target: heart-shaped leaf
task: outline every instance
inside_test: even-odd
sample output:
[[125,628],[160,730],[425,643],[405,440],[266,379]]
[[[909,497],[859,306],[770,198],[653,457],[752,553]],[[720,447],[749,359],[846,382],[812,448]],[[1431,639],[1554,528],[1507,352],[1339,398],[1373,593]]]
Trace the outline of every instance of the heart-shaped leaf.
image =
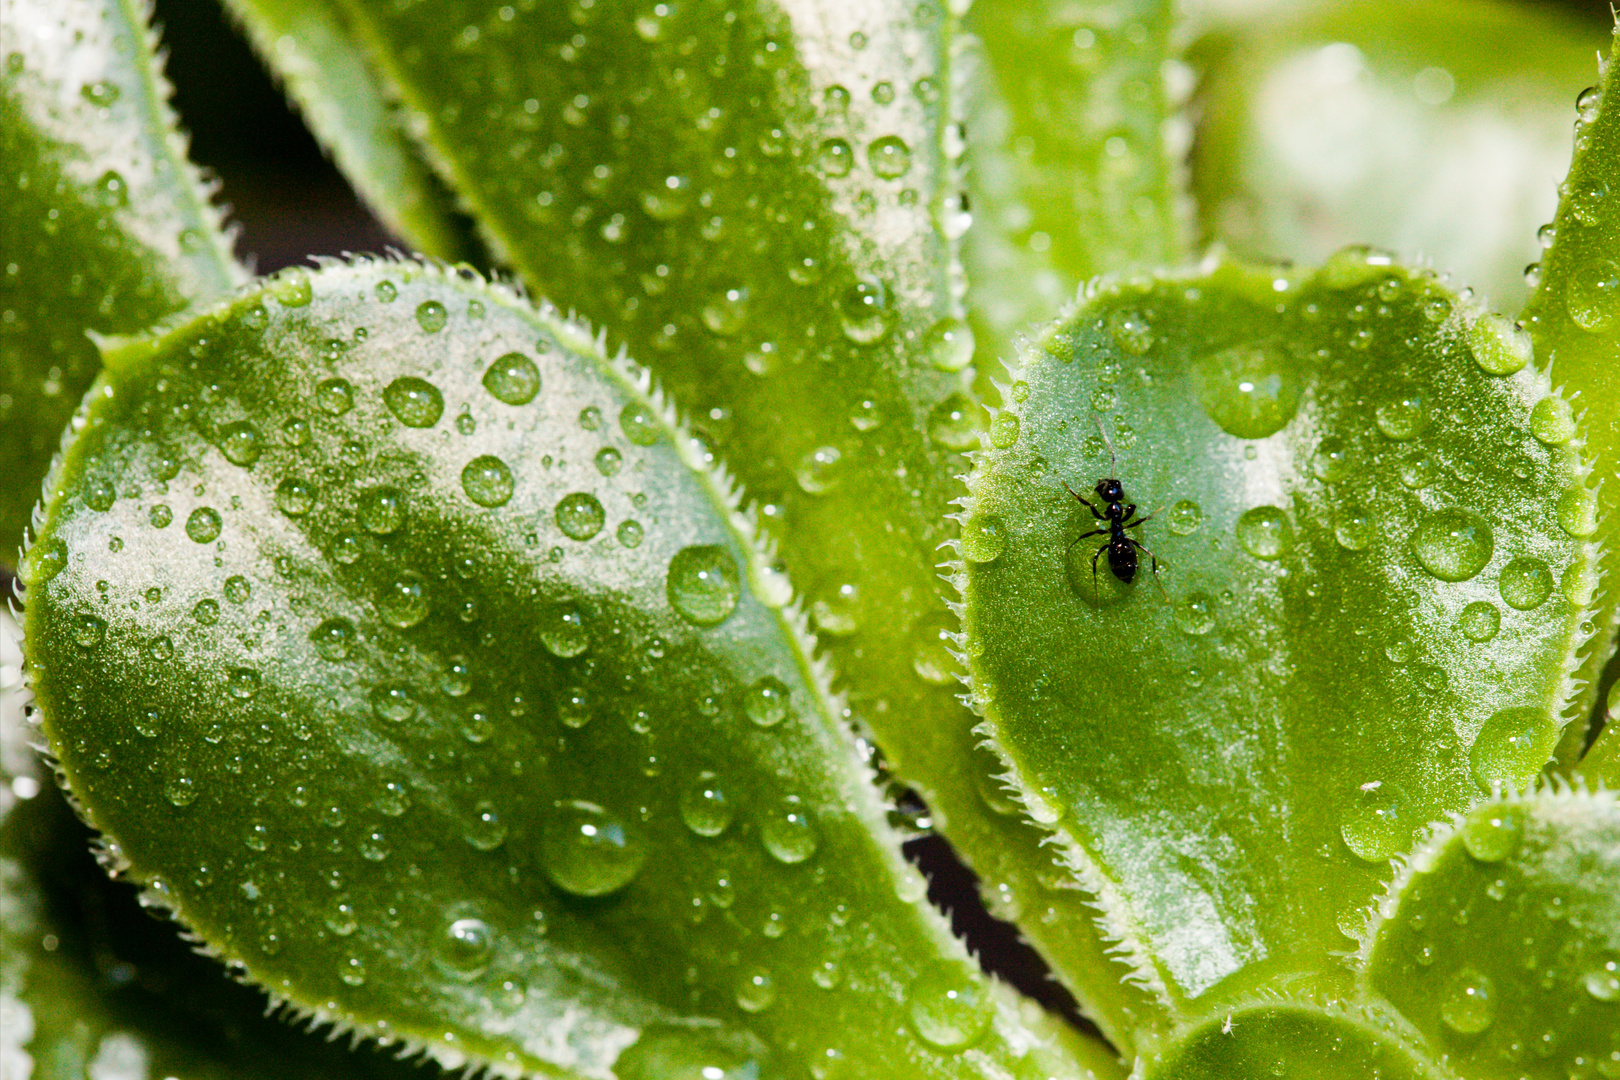
[[296,1008],[346,1028],[424,1048],[444,1064],[642,1080],[666,1076],[841,1074],[967,1075],[993,1069],[1073,1072],[1047,1045],[1060,1037],[978,976],[903,862],[856,744],[829,703],[781,579],[766,564],[727,484],[627,362],[610,360],[577,324],[527,308],[513,293],[409,263],[292,271],[218,310],[112,354],[77,438],[55,472],[45,528],[26,563],[32,677],[54,754],[119,865],[232,964]]
[[[1365,251],[1345,251],[1312,275],[1221,264],[1195,276],[1132,282],[1100,290],[1031,350],[990,430],[963,515],[964,648],[987,732],[1014,766],[1031,813],[1057,832],[1080,881],[1104,900],[1103,922],[1173,1013],[1198,1018],[1298,973],[1331,973],[1369,903],[1424,824],[1467,808],[1495,784],[1526,785],[1548,759],[1566,718],[1578,648],[1589,638],[1595,559],[1592,505],[1570,408],[1527,363],[1529,344],[1500,317],[1473,312],[1434,280]],[[1109,503],[1101,477],[1119,478],[1123,516],[1100,522],[1078,499]]]

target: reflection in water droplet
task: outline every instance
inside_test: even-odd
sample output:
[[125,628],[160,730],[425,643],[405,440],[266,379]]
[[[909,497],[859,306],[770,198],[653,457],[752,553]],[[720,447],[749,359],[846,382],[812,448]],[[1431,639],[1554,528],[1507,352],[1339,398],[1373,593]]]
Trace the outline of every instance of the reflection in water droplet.
[[1296,413],[1302,390],[1302,382],[1298,364],[1273,343],[1250,343],[1231,347],[1200,358],[1197,368],[1200,400],[1209,416],[1226,432],[1239,438],[1258,439],[1272,435],[1286,425]]
[[390,412],[405,425],[412,428],[427,428],[437,423],[444,411],[444,403],[442,395],[438,388],[425,380],[412,376],[396,378],[384,390],[383,395],[385,404]]
[[1558,736],[1558,725],[1543,709],[1522,707],[1499,710],[1487,719],[1476,737],[1469,754],[1472,775],[1482,790],[1489,792],[1497,783],[1520,791],[1550,758]]
[[405,496],[399,489],[389,486],[381,486],[364,491],[360,496],[358,504],[358,517],[363,527],[375,535],[389,535],[399,530],[405,523]]
[[571,539],[578,541],[590,540],[600,532],[605,522],[605,511],[599,500],[592,493],[576,492],[567,495],[557,503],[554,513],[554,519],[560,530]]
[[743,699],[744,711],[751,722],[762,728],[774,727],[788,717],[790,692],[785,684],[773,676],[764,676],[755,682],[744,692]]
[[631,403],[624,408],[620,415],[620,424],[626,438],[632,443],[639,446],[650,446],[658,441],[660,432],[655,418],[649,409],[639,403]]
[[1538,402],[1531,411],[1529,422],[1531,434],[1541,443],[1551,446],[1559,446],[1568,442],[1575,436],[1577,429],[1574,411],[1569,402],[1556,395],[1549,395]]
[[633,519],[628,519],[620,523],[616,530],[617,539],[622,546],[628,549],[638,548],[644,538],[644,529],[640,522]]
[[539,392],[541,385],[541,375],[535,362],[523,353],[513,351],[502,355],[491,364],[482,377],[482,384],[493,397],[507,405],[519,406],[529,403]]
[[1505,376],[1513,374],[1522,369],[1532,357],[1532,345],[1529,334],[1510,320],[1495,313],[1487,313],[1478,318],[1468,332],[1468,342],[1474,358],[1481,369],[1492,375]]
[[1378,427],[1389,438],[1399,441],[1412,440],[1428,429],[1432,420],[1427,401],[1423,395],[1415,391],[1408,391],[1382,403],[1375,409],[1375,419]]
[[959,965],[941,961],[934,964],[913,981],[908,993],[909,1013],[912,1025],[923,1041],[938,1049],[950,1051],[965,1049],[979,1040],[989,1028],[993,1012],[987,989],[981,980]]
[[1577,538],[1587,538],[1597,531],[1597,500],[1594,492],[1582,486],[1577,485],[1566,490],[1560,497],[1557,507],[1557,516],[1560,527],[1567,535]]
[[1330,435],[1322,440],[1312,457],[1312,471],[1318,479],[1330,483],[1342,480],[1349,473],[1349,462],[1348,451],[1342,439]]
[[964,394],[957,392],[949,395],[930,410],[927,422],[929,435],[938,444],[948,449],[962,451],[976,448],[978,444],[978,434],[983,410]]
[[1442,1022],[1455,1033],[1466,1035],[1478,1034],[1488,1028],[1494,1019],[1495,1007],[1495,988],[1491,979],[1474,968],[1465,967],[1452,975],[1447,981],[1442,995],[1440,1008]]
[[561,803],[544,825],[541,844],[546,876],[558,887],[574,895],[590,897],[607,895],[623,888],[635,878],[647,856],[647,844],[636,829],[597,805],[582,801]]
[[595,455],[594,462],[599,472],[604,476],[610,477],[616,475],[622,467],[622,453],[614,447],[604,447]]
[[700,316],[705,326],[714,334],[725,337],[735,336],[747,323],[750,301],[750,291],[745,287],[737,286],[718,291],[706,301],[701,311]]
[[1476,601],[1467,605],[1459,615],[1458,626],[1465,636],[1474,642],[1485,642],[1494,638],[1498,632],[1500,624],[1500,611],[1492,604],[1485,601]]
[[418,305],[415,312],[415,317],[422,330],[428,333],[435,333],[443,329],[447,322],[447,312],[444,306],[437,301],[429,300]]
[[545,647],[552,655],[562,659],[574,657],[585,651],[589,644],[589,638],[583,614],[578,606],[568,601],[550,605],[542,611],[539,621],[539,635]]
[[1351,505],[1341,508],[1335,515],[1335,540],[1348,551],[1357,552],[1367,549],[1377,538],[1377,528],[1369,512],[1363,507]]
[[1489,561],[1494,550],[1494,539],[1490,527],[1480,516],[1462,508],[1448,508],[1425,515],[1411,535],[1410,548],[1428,573],[1443,581],[1452,582],[1467,580],[1477,575]]
[[1551,593],[1554,585],[1553,575],[1545,563],[1535,558],[1520,557],[1512,560],[1501,570],[1499,578],[1499,591],[1504,603],[1517,610],[1532,610],[1542,604]]
[[376,605],[379,613],[386,622],[399,629],[408,629],[421,623],[429,613],[429,602],[426,579],[414,571],[401,571],[377,595]]
[[897,179],[905,175],[910,169],[912,157],[910,147],[899,136],[891,135],[874,140],[868,148],[867,154],[870,167],[877,176],[884,179]]
[[185,530],[189,538],[198,543],[210,543],[218,537],[222,528],[222,519],[217,511],[209,507],[201,507],[192,511],[187,520]]
[[458,917],[450,921],[440,942],[436,957],[439,968],[454,977],[465,980],[475,979],[487,970],[494,948],[494,934],[483,920],[475,917]]
[[700,836],[711,837],[720,835],[730,824],[734,817],[735,809],[722,787],[718,784],[714,772],[703,772],[697,780],[683,792],[679,805],[679,811],[683,821],[691,831]]
[[1475,860],[1487,863],[1496,863],[1505,860],[1517,850],[1523,834],[1524,815],[1521,807],[1498,804],[1485,804],[1470,811],[1461,829],[1461,837],[1466,849]]
[[1369,862],[1382,862],[1405,850],[1411,841],[1412,823],[1406,819],[1399,797],[1389,784],[1380,783],[1375,786],[1366,786],[1358,793],[1350,810],[1346,812],[1341,824],[1341,835],[1345,843],[1357,857]]
[[491,801],[485,800],[477,803],[473,810],[473,816],[464,837],[468,844],[480,851],[491,851],[499,847],[504,841],[508,833],[508,829],[499,812]]
[[1007,538],[1007,528],[1003,518],[994,514],[974,514],[963,524],[961,539],[962,554],[968,561],[977,564],[985,564],[995,561],[1005,550]]
[[724,548],[716,545],[698,545],[684,548],[671,559],[666,581],[666,593],[672,607],[686,620],[698,626],[714,626],[725,620],[735,608],[740,597],[740,579],[736,563]]
[[516,483],[510,468],[499,458],[492,455],[482,455],[471,460],[462,470],[461,483],[465,494],[473,503],[490,508],[504,505],[510,500]]
[[227,425],[220,430],[219,439],[219,446],[225,457],[234,464],[245,467],[250,466],[258,459],[262,452],[262,440],[258,429],[250,422],[242,421]]
[[274,498],[278,509],[286,515],[296,517],[305,514],[313,507],[315,495],[314,489],[304,480],[294,477],[287,477],[278,484]]
[[228,676],[227,687],[231,696],[242,700],[251,699],[258,694],[261,684],[261,676],[256,670],[244,667],[239,667],[231,669]]
[[808,494],[817,495],[823,494],[837,487],[844,475],[844,456],[838,447],[828,445],[815,448],[801,458],[795,476],[800,488]]
[[1617,308],[1620,304],[1620,271],[1614,263],[1600,259],[1584,265],[1576,270],[1570,281],[1566,296],[1566,307],[1572,321],[1583,330],[1594,333],[1605,332],[1613,323]]
[[328,661],[341,661],[349,658],[355,639],[355,629],[352,622],[343,618],[332,618],[324,621],[310,633],[310,639],[318,655]]
[[842,327],[846,337],[856,344],[869,345],[880,341],[889,334],[891,314],[889,290],[877,279],[862,279],[847,289],[840,301]]
[[339,416],[348,413],[353,407],[353,388],[347,380],[339,378],[330,378],[319,383],[315,392],[315,404],[321,411],[333,416]]
[[1269,561],[1282,558],[1291,549],[1293,533],[1291,524],[1283,511],[1275,506],[1261,506],[1250,509],[1240,516],[1236,525],[1236,536],[1243,549],[1256,558]]
[[165,784],[164,791],[165,796],[170,803],[176,807],[185,807],[191,804],[196,798],[198,793],[197,786],[193,778],[183,775],[179,775],[170,778]]
[[1582,983],[1589,995],[1595,1000],[1607,1003],[1620,1001],[1620,960],[1608,959],[1587,971],[1582,978]]
[[803,862],[814,854],[819,844],[819,836],[807,807],[798,796],[787,796],[777,807],[764,813],[759,823],[761,839],[767,851],[780,862],[791,865]]
[[1203,512],[1198,503],[1190,500],[1180,500],[1170,507],[1167,522],[1167,526],[1170,532],[1177,536],[1191,535],[1199,529],[1203,520]]

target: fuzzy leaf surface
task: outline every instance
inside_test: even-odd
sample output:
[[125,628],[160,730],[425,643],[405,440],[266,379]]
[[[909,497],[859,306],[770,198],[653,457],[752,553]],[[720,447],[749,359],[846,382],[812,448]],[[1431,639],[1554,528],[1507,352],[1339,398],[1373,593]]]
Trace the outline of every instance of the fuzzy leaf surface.
[[1396,884],[1367,950],[1367,981],[1425,1034],[1436,1056],[1446,1055],[1460,1074],[1485,1080],[1527,1077],[1538,1080],[1561,1080],[1571,1072],[1594,1068],[1601,1077],[1620,1070],[1620,910],[1620,811],[1613,794],[1565,790],[1482,804],[1427,845]]
[[[1433,280],[1366,251],[1347,250],[1314,274],[1291,277],[1226,263],[1192,278],[1130,282],[1102,290],[1029,352],[971,480],[961,543],[967,657],[986,730],[1015,767],[1032,813],[1057,831],[1082,883],[1100,892],[1106,926],[1137,959],[1139,977],[1185,1017],[1288,976],[1332,988],[1337,954],[1421,826],[1472,804],[1491,783],[1527,784],[1551,754],[1572,689],[1568,674],[1587,635],[1595,545],[1567,507],[1586,498],[1573,422],[1504,320],[1472,311]],[[1098,552],[1106,537],[1076,538],[1099,524],[1059,483],[1091,499],[1097,478],[1114,474],[1151,523],[1131,533],[1160,559],[1158,584],[1145,551],[1133,586],[1119,584]],[[1119,448],[1116,473],[1098,431],[1101,420]]]
[[512,293],[410,263],[293,271],[213,312],[112,354],[77,439],[55,473],[47,526],[26,562],[32,677],[48,736],[73,790],[135,880],[252,980],[325,1021],[427,1050],[443,1064],[638,1080],[717,1069],[729,1075],[798,1076],[810,1063],[880,1075],[958,1076],[1019,1067],[1072,1075],[1048,1028],[979,976],[900,857],[862,757],[826,698],[780,581],[766,567],[723,479],[647,393],[640,370],[606,357],[579,325],[529,308]]
[[[841,676],[853,719],[871,729],[894,771],[926,797],[933,820],[980,875],[995,913],[1017,918],[1062,972],[1102,971],[1098,986],[1112,992],[1120,972],[1095,942],[1084,897],[1052,881],[1052,859],[998,791],[994,757],[977,750],[944,639],[953,625],[935,569],[949,528],[940,511],[956,493],[981,412],[967,392],[972,343],[960,306],[953,243],[961,229],[951,105],[954,20],[937,3],[847,6],[810,0],[737,8],[716,1],[649,9],[623,1],[528,10],[487,1],[409,8],[367,0],[345,0],[376,64],[399,88],[430,158],[481,219],[492,247],[538,292],[609,327],[691,413],[695,432],[733,464],[764,519]],[[1128,1040],[1127,1003],[1095,1003],[1115,1037]]]
[[221,231],[221,219],[188,159],[167,101],[168,93],[140,5],[112,0],[15,0],[0,19],[0,159],[7,163],[7,193],[0,210],[0,398],[0,473],[0,565],[12,566],[42,481],[69,418],[100,366],[94,346],[84,332],[133,333],[195,300],[221,294],[244,278]]

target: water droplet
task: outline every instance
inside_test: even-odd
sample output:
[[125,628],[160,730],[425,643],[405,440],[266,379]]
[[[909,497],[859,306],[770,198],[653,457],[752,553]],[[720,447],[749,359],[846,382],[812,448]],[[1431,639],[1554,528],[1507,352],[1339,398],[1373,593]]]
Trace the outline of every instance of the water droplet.
[[[102,80],[92,83],[83,84],[80,88],[80,95],[92,105],[101,108],[107,108],[117,101],[121,94],[121,87],[110,81]],[[17,71],[21,70],[21,53],[12,53],[8,58],[8,66]]]
[[541,838],[545,875],[558,887],[573,895],[589,897],[608,895],[627,886],[641,869],[647,854],[647,843],[633,827],[597,805],[581,801],[560,803],[557,812],[546,821]]
[[730,800],[712,772],[704,772],[682,794],[679,805],[679,811],[683,821],[691,831],[700,836],[711,837],[720,835],[730,824],[734,816],[735,810]]
[[539,620],[539,635],[545,647],[552,655],[562,659],[572,658],[585,651],[589,644],[589,637],[582,612],[576,604],[566,602],[549,605],[542,613]]
[[477,505],[492,508],[504,505],[510,500],[516,483],[510,468],[499,458],[492,455],[482,455],[470,461],[463,469],[461,475],[462,488],[469,499]]
[[405,495],[398,489],[390,485],[369,489],[361,494],[358,504],[358,517],[362,526],[375,535],[384,536],[397,532],[405,523]]
[[255,670],[243,667],[237,667],[230,670],[227,680],[227,689],[232,697],[242,700],[251,699],[259,692],[261,681],[259,673]]
[[480,745],[487,741],[494,734],[495,726],[487,707],[480,703],[475,703],[468,711],[460,727],[461,734],[469,742],[475,745]]
[[353,407],[353,387],[347,380],[339,378],[330,378],[319,383],[315,392],[315,405],[322,411],[332,416],[340,416],[350,411]]
[[660,432],[656,419],[648,408],[639,403],[631,403],[624,408],[620,415],[620,425],[627,439],[633,444],[640,446],[650,446],[658,441]]
[[639,522],[633,519],[628,519],[620,523],[616,530],[617,539],[622,546],[628,549],[638,548],[644,538],[644,528]]
[[1242,439],[1264,438],[1282,429],[1296,414],[1302,390],[1299,365],[1272,343],[1236,345],[1201,358],[1197,367],[1200,400],[1209,416],[1227,433]]
[[1016,444],[1020,431],[1020,421],[1018,415],[1004,411],[997,414],[991,422],[989,431],[991,445],[997,449],[1006,449]]
[[970,562],[983,565],[994,561],[1006,550],[1007,528],[1003,519],[996,514],[973,514],[963,525],[961,539],[962,554]]
[[171,508],[165,504],[157,504],[150,509],[148,519],[153,528],[159,529],[166,528],[172,521],[173,516]]
[[937,370],[945,372],[955,372],[964,369],[971,362],[975,348],[975,339],[970,328],[964,321],[950,316],[934,322],[924,337],[923,346],[933,367]]
[[262,452],[262,441],[258,429],[250,422],[243,421],[227,425],[220,430],[219,445],[225,457],[234,464],[245,467],[250,466],[259,458]]
[[1216,624],[1215,605],[1214,599],[1206,593],[1196,591],[1191,593],[1175,608],[1174,617],[1178,628],[1189,635],[1201,636],[1210,632]]
[[776,808],[764,812],[759,824],[761,839],[768,853],[780,862],[791,865],[803,862],[814,854],[819,844],[819,837],[808,808],[798,796],[786,796]]
[[1377,538],[1377,527],[1369,512],[1363,507],[1352,505],[1341,508],[1335,515],[1335,540],[1346,550],[1356,552],[1366,550]]
[[227,600],[235,604],[244,604],[251,596],[251,585],[244,576],[234,575],[226,580],[222,590]]
[[982,981],[960,965],[941,961],[932,965],[912,983],[908,995],[911,1024],[923,1041],[936,1048],[951,1051],[965,1049],[980,1039],[989,1028],[993,1014],[990,998]]
[[1397,441],[1406,441],[1416,438],[1428,429],[1432,419],[1428,404],[1423,395],[1415,391],[1408,391],[1378,405],[1375,411],[1375,421],[1380,430],[1388,437]]
[[222,528],[222,519],[218,512],[209,507],[201,507],[192,511],[187,520],[185,530],[189,538],[198,543],[210,543],[218,537]]
[[1594,333],[1604,332],[1612,325],[1620,299],[1620,270],[1613,262],[1598,260],[1576,270],[1568,287],[1566,306],[1571,319],[1581,329]]
[[282,306],[290,308],[302,307],[311,303],[313,298],[312,282],[308,273],[301,269],[293,268],[281,272],[272,281],[271,292]]
[[383,392],[384,401],[389,411],[405,425],[412,428],[425,428],[434,426],[442,416],[444,409],[444,401],[441,393],[436,386],[418,377],[404,376],[391,381]]
[[68,550],[64,541],[58,538],[54,538],[36,544],[28,550],[21,577],[26,585],[39,586],[55,578],[68,564]]
[[756,966],[744,970],[738,977],[735,988],[735,1000],[738,1007],[748,1013],[757,1013],[766,1009],[775,1001],[776,995],[775,985],[770,974],[765,968]]
[[1569,195],[1569,206],[1573,217],[1584,225],[1595,225],[1601,220],[1603,204],[1607,196],[1606,186],[1601,180],[1593,179],[1580,183]]
[[621,452],[613,447],[603,447],[595,456],[594,461],[599,472],[604,476],[610,477],[616,475],[622,467],[623,458]]
[[1413,553],[1428,572],[1442,581],[1455,582],[1467,580],[1477,575],[1489,561],[1494,551],[1494,540],[1490,526],[1478,515],[1462,508],[1449,508],[1426,514],[1411,535],[1410,546]]
[[750,721],[760,728],[771,728],[782,722],[789,714],[790,691],[784,683],[772,676],[765,676],[754,682],[743,694],[744,711]]
[[1315,476],[1324,482],[1332,483],[1343,479],[1349,473],[1349,460],[1348,451],[1341,439],[1335,436],[1330,436],[1323,439],[1312,456],[1312,470]]
[[1543,709],[1522,707],[1499,710],[1487,719],[1474,740],[1469,756],[1472,775],[1482,790],[1489,792],[1495,784],[1503,784],[1520,791],[1550,758],[1558,737],[1559,727]]
[[750,295],[748,288],[739,286],[725,289],[714,294],[703,306],[700,315],[705,326],[713,333],[719,336],[734,336],[741,331],[747,322]]
[[911,635],[913,671],[925,682],[940,686],[952,685],[957,682],[958,667],[951,653],[953,645],[951,634],[956,626],[954,619],[941,613],[924,616],[918,620]]
[[314,488],[300,478],[289,477],[282,480],[278,485],[274,496],[277,507],[286,515],[295,517],[305,514],[313,507],[315,496]]
[[1341,824],[1341,835],[1348,848],[1359,858],[1369,862],[1382,862],[1406,849],[1412,837],[1412,823],[1406,820],[1398,795],[1389,784],[1380,783],[1360,790]]
[[835,488],[842,480],[844,455],[838,447],[828,445],[818,447],[804,455],[795,471],[795,476],[800,488],[808,494],[819,495]]
[[724,548],[716,545],[700,545],[683,548],[671,559],[666,581],[666,593],[672,607],[686,620],[698,626],[714,626],[725,620],[735,608],[740,596],[740,580],[736,563]]
[[377,598],[376,606],[384,621],[399,629],[408,629],[421,623],[429,614],[429,605],[426,580],[418,573],[407,570],[401,572],[381,590]]
[[882,282],[874,278],[866,278],[858,281],[847,289],[840,300],[841,320],[844,334],[852,342],[862,345],[876,344],[889,334],[891,315],[889,290]]
[[424,332],[435,333],[443,329],[447,322],[447,311],[443,304],[437,301],[429,300],[418,305],[415,312],[415,318]]
[[1589,995],[1597,1001],[1608,1003],[1620,1001],[1620,961],[1611,958],[1587,971],[1582,978],[1582,982]]
[[817,151],[816,166],[822,175],[833,178],[842,178],[851,172],[854,161],[854,153],[852,147],[845,139],[833,138],[823,142]]
[[453,977],[470,981],[484,974],[488,967],[494,951],[494,934],[484,920],[474,917],[456,917],[450,921],[443,936],[440,940],[436,958],[439,968]]
[[1447,981],[1442,996],[1440,1009],[1442,1022],[1455,1033],[1472,1036],[1484,1031],[1493,1021],[1495,1009],[1495,990],[1491,978],[1473,968],[1466,967],[1454,973]]
[[1492,604],[1485,601],[1476,601],[1467,605],[1459,615],[1458,626],[1465,636],[1476,642],[1487,642],[1497,635],[1500,624],[1500,611]]
[[873,172],[879,177],[885,179],[897,179],[905,175],[910,169],[912,156],[910,148],[903,139],[896,135],[889,135],[873,141],[868,148],[868,161]]
[[356,639],[355,628],[352,622],[343,618],[332,618],[324,621],[311,632],[310,639],[318,655],[325,660],[336,662],[348,659]]
[[196,798],[198,794],[197,786],[193,778],[185,775],[169,777],[165,784],[164,793],[168,801],[177,808],[190,805]]
[[568,495],[558,502],[554,512],[554,518],[559,529],[568,537],[577,541],[588,541],[599,533],[605,523],[605,511],[599,500],[592,493],[576,492]]
[[1469,812],[1461,828],[1461,837],[1466,850],[1475,860],[1486,863],[1501,863],[1517,850],[1523,834],[1524,816],[1521,808],[1499,804],[1484,804]]
[[476,804],[473,811],[473,817],[464,836],[467,843],[479,851],[491,851],[499,847],[504,841],[509,831],[493,803],[485,799]]
[[482,378],[482,384],[489,393],[504,404],[518,406],[527,404],[538,394],[541,384],[541,375],[535,362],[523,353],[513,351],[503,355],[496,359],[485,372]]
[[1468,340],[1474,359],[1481,369],[1492,375],[1505,376],[1513,374],[1522,369],[1533,356],[1533,348],[1529,334],[1510,320],[1496,313],[1487,313],[1478,318],[1469,331]]
[[1292,544],[1292,527],[1283,510],[1273,506],[1261,506],[1250,509],[1240,516],[1236,525],[1236,535],[1240,544],[1250,555],[1263,560],[1278,560],[1288,553]]
[[1190,500],[1180,500],[1171,507],[1168,515],[1167,526],[1170,532],[1177,536],[1191,535],[1200,528],[1203,520],[1203,512],[1198,503]]
[[336,902],[333,908],[324,921],[326,926],[331,932],[340,937],[346,937],[354,933],[358,926],[353,905],[347,898],[342,898]]
[[219,607],[217,602],[211,599],[205,599],[198,602],[192,610],[193,617],[200,624],[209,626],[217,624],[219,614]]
[[1499,592],[1504,602],[1516,610],[1532,610],[1544,602],[1551,593],[1554,584],[1553,575],[1545,563],[1537,559],[1525,557],[1512,559],[1501,571],[1499,578]]
[[725,1044],[718,1038],[693,1029],[648,1025],[634,1044],[622,1051],[612,1065],[613,1074],[620,1080],[780,1080],[780,1071]]
[[379,812],[388,817],[400,817],[410,808],[411,802],[408,792],[404,784],[397,781],[390,781],[385,783],[382,791],[374,802]]
[[1574,412],[1570,403],[1554,394],[1540,400],[1531,411],[1529,422],[1531,434],[1540,442],[1549,446],[1560,446],[1570,441],[1576,435],[1577,427]]
[[364,985],[367,974],[364,962],[358,957],[350,956],[340,966],[340,977],[342,982],[351,987],[358,987]]
[[385,683],[374,688],[370,696],[370,701],[374,715],[381,720],[393,723],[401,723],[415,716],[416,705],[408,687],[398,683]]
[[963,393],[954,392],[934,406],[928,414],[928,431],[931,438],[940,445],[948,449],[962,451],[977,448],[979,425],[983,410]]
[[1595,493],[1581,486],[1575,486],[1566,490],[1560,497],[1557,507],[1557,519],[1562,530],[1568,535],[1575,538],[1587,538],[1597,531],[1597,502]]
[[645,213],[655,221],[662,222],[674,221],[688,212],[693,200],[692,184],[688,177],[679,175],[669,175],[656,185],[641,193],[640,202]]

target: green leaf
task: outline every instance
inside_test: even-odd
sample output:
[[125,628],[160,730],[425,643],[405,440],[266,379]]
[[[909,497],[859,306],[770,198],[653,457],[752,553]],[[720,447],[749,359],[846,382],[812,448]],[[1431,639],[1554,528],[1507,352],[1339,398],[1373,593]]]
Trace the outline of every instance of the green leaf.
[[286,274],[216,311],[117,351],[52,482],[56,494],[26,570],[32,678],[54,754],[120,867],[231,963],[301,1013],[425,1051],[446,1065],[643,1080],[715,1069],[740,1075],[969,1075],[992,1071],[1074,1076],[1054,1027],[978,976],[900,857],[863,757],[829,703],[783,581],[765,563],[725,478],[672,420],[640,369],[610,358],[578,324],[528,308],[511,292],[418,265],[381,263]]
[[326,0],[226,0],[226,4],[247,32],[258,53],[269,59],[309,126],[380,221],[422,253],[450,261],[481,257],[468,221],[456,212],[452,197],[424,161],[400,125],[380,83],[354,43],[339,4]]
[[[844,682],[852,719],[873,731],[891,767],[926,798],[934,821],[979,873],[998,915],[1022,914],[1026,930],[1063,971],[1098,970],[1096,994],[1118,999],[1118,972],[1092,934],[1086,897],[1052,882],[1052,858],[1009,810],[961,703],[944,635],[953,627],[937,575],[938,545],[950,535],[942,511],[957,492],[978,417],[965,370],[972,354],[952,262],[961,216],[950,118],[954,20],[935,6],[886,2],[857,8],[800,0],[759,10],[720,3],[504,6],[475,3],[412,7],[348,0],[375,63],[397,87],[430,156],[481,219],[492,245],[535,291],[612,329],[691,413],[696,434],[734,465],[807,601],[813,621]],[[1110,1033],[1128,1040],[1128,1021],[1103,1019]],[[1128,994],[1104,1007],[1115,1018],[1131,1007]]]
[[0,160],[7,162],[7,193],[0,207],[0,394],[0,473],[0,565],[10,566],[65,425],[100,365],[86,333],[132,333],[196,299],[219,295],[243,279],[206,188],[187,159],[167,103],[168,89],[154,57],[152,37],[138,6],[113,0],[19,0],[8,4],[0,31]]
[[[1573,424],[1508,323],[1458,301],[1431,277],[1364,250],[1346,250],[1315,273],[1291,275],[1222,263],[1194,276],[1133,281],[1101,289],[1027,354],[970,482],[961,543],[966,655],[985,730],[1012,763],[1031,814],[1056,831],[1079,881],[1102,897],[1104,923],[1171,1014],[1206,1023],[1232,1003],[1302,978],[1332,988],[1350,934],[1419,828],[1473,803],[1494,784],[1526,785],[1550,756],[1570,697],[1576,649],[1588,638],[1596,543],[1564,531],[1562,508],[1587,490]],[[1115,476],[1150,523],[1127,534],[1147,545],[1133,586],[1114,579],[1092,516],[1059,482],[1092,500],[1098,476]]]
[[1187,254],[1175,198],[1179,148],[1169,145],[1186,124],[1172,121],[1169,78],[1182,70],[1171,65],[1172,4],[1165,0],[1120,0],[1082,5],[1057,5],[1028,0],[979,0],[969,10],[967,25],[982,43],[981,62],[969,67],[968,181],[974,222],[963,243],[973,327],[979,338],[980,372],[1002,373],[996,359],[1014,360],[1016,335],[1045,322],[1074,299],[1078,285],[1100,273],[1177,262]]
[[1482,1078],[1565,1078],[1573,1071],[1603,1077],[1620,1074],[1620,854],[1620,811],[1613,794],[1566,790],[1483,804],[1427,843],[1396,882],[1366,949],[1367,983],[1398,1008],[1425,1035],[1435,1055],[1445,1055],[1460,1075]]

